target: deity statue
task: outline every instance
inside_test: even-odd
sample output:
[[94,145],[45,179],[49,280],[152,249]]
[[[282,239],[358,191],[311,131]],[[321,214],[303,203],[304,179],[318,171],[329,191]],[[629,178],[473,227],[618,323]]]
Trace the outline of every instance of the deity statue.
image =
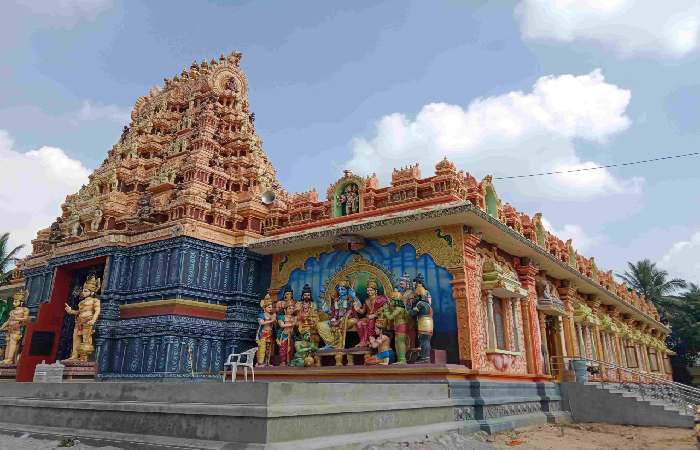
[[409,314],[413,317],[417,317],[418,338],[420,345],[420,356],[417,363],[430,363],[431,341],[433,330],[433,312],[429,294],[424,285],[422,274],[418,274],[414,280],[415,292],[416,295],[410,307]]
[[409,305],[412,301],[415,294],[411,286],[411,280],[410,276],[405,272],[404,275],[400,278],[399,285],[399,291],[404,304]]
[[407,352],[410,347],[410,325],[411,319],[407,310],[400,291],[396,288],[392,294],[392,299],[390,303],[384,310],[384,315],[387,320],[393,323],[394,337],[396,352],[397,364],[406,364],[407,360],[406,356]]
[[258,346],[257,357],[257,365],[262,367],[270,365],[271,357],[273,353],[273,347],[274,343],[273,328],[276,321],[276,316],[273,310],[273,301],[268,293],[261,301],[260,305],[263,310],[258,314],[258,321],[259,325],[256,336],[256,342]]
[[279,309],[276,316],[278,325],[277,332],[277,343],[279,351],[280,361],[280,366],[285,366],[289,364],[294,354],[295,347],[293,341],[294,328],[296,324],[296,318],[294,315],[294,309],[295,307],[293,299],[283,302],[284,306],[280,311]]
[[58,243],[64,239],[64,235],[61,227],[63,220],[59,215],[50,227],[50,234],[48,239],[50,243]]
[[141,221],[150,221],[153,210],[150,192],[146,191],[137,201],[137,218]]
[[289,365],[293,367],[308,367],[313,365],[317,365],[317,363],[315,355],[317,350],[317,346],[313,341],[310,333],[307,332],[302,335],[301,339],[295,342],[295,357],[290,361]]
[[388,302],[388,298],[383,295],[378,295],[378,286],[376,281],[369,281],[366,288],[368,297],[365,301],[364,305],[359,305],[359,300],[357,303],[360,307],[356,308],[356,312],[366,315],[357,322],[356,326],[360,339],[357,347],[366,347],[369,345],[370,337],[375,336],[375,324],[380,328],[384,328],[384,323],[385,319],[382,313],[385,306]]
[[342,193],[338,196],[337,201],[340,205],[343,216],[350,215],[359,212],[359,189],[355,183],[350,183],[345,186]]
[[382,330],[379,326],[375,326],[374,335],[370,336],[370,347],[376,349],[377,353],[374,355],[366,357],[365,362],[366,365],[388,365],[396,362],[396,357],[394,352],[391,347],[391,338],[386,334]]
[[100,314],[100,301],[96,294],[100,289],[102,281],[93,274],[91,274],[84,283],[80,295],[81,300],[78,304],[78,310],[73,310],[66,302],[65,307],[65,312],[76,317],[73,335],[72,350],[68,361],[76,361],[87,362],[94,351],[93,343],[93,338],[94,326]]
[[318,325],[319,319],[317,310],[313,302],[311,287],[306,283],[302,289],[301,301],[297,303],[295,307],[296,311],[296,324],[299,335],[303,336],[309,334],[311,341],[317,346],[320,342],[320,338],[318,334]]
[[2,364],[8,364],[10,365],[15,363],[19,348],[23,335],[25,325],[29,319],[29,309],[23,305],[26,295],[26,290],[20,289],[13,296],[13,308],[9,314],[7,321],[0,327],[0,331],[6,331],[6,342],[5,355]]
[[95,232],[98,231],[102,221],[103,215],[103,213],[99,207],[98,206],[95,210],[92,221],[91,222],[91,231]]
[[225,84],[225,89],[230,90],[234,92],[238,92],[236,80],[234,77],[232,77],[228,79]]
[[83,227],[80,221],[80,217],[76,209],[74,209],[69,219],[70,221],[70,232],[71,236],[80,236],[83,231]]
[[357,299],[350,280],[345,280],[340,282],[336,285],[334,294],[329,305],[324,303],[322,308],[324,312],[328,314],[328,320],[318,324],[318,332],[326,345],[320,350],[341,349],[345,347],[345,341],[347,330],[353,327],[357,322],[354,306]]

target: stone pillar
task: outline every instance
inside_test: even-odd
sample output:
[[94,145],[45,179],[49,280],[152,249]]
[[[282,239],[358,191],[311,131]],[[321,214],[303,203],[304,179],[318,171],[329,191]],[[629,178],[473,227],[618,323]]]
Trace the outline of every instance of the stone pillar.
[[566,338],[566,333],[565,333],[563,317],[559,316],[558,315],[557,319],[559,322],[559,328],[560,342],[563,344],[561,348],[562,356],[573,356],[573,355],[569,353]]
[[535,277],[539,270],[531,261],[529,258],[521,258],[520,263],[517,269],[522,287],[528,292],[528,296],[525,302],[527,310],[523,316],[524,322],[528,324],[528,335],[526,335],[526,345],[528,360],[533,362],[527,366],[529,370],[531,367],[534,372],[527,371],[540,375],[544,375],[544,362],[540,351],[535,351],[535,346],[541,342],[541,332],[538,321],[537,312],[537,295],[535,283]]
[[519,336],[523,333],[518,325],[517,314],[518,306],[520,302],[520,298],[515,298],[511,300],[511,314],[513,322],[514,341],[513,342],[513,350],[517,352],[521,350],[520,340]]
[[587,358],[586,345],[583,332],[582,325],[577,323],[575,325],[577,338],[578,348],[578,356],[583,358]]
[[550,367],[549,360],[549,350],[547,341],[546,336],[547,331],[546,318],[545,314],[543,312],[539,312],[539,322],[541,350],[544,366],[544,373],[549,374],[550,371],[547,369]]
[[563,324],[564,340],[566,348],[566,353],[571,356],[579,354],[576,350],[577,346],[576,342],[577,336],[573,320],[573,305],[575,293],[575,289],[572,283],[568,281],[562,281],[562,287],[557,288],[565,307],[566,314],[562,319]]
[[452,283],[453,295],[455,300],[458,323],[459,362],[475,370],[480,370],[480,356],[486,350],[479,344],[480,328],[485,325],[478,322],[476,312],[481,306],[482,299],[481,280],[477,280],[479,269],[479,261],[476,249],[481,240],[481,234],[472,233],[465,227],[463,237],[464,265],[463,269],[451,271],[454,277]]

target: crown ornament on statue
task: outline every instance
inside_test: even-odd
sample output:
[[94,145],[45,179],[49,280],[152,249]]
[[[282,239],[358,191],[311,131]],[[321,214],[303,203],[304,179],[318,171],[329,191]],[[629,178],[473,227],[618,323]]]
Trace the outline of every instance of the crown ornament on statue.
[[91,274],[86,280],[83,285],[83,290],[88,291],[94,294],[98,292],[101,286],[101,280],[94,275],[96,274]]
[[13,294],[13,300],[17,302],[21,305],[25,301],[27,294],[27,290],[24,288],[22,288],[18,290]]
[[260,305],[263,309],[267,307],[267,306],[271,306],[273,304],[273,300],[269,294],[270,293],[266,294],[264,298],[260,301]]

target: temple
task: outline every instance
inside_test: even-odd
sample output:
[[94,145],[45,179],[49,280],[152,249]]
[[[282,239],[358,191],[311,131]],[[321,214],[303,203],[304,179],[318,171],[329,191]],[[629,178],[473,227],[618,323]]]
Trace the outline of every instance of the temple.
[[500,199],[490,175],[479,180],[445,159],[424,175],[418,165],[395,169],[387,187],[374,174],[341,173],[322,198],[315,190],[294,194],[284,190],[262,146],[248,100],[248,82],[239,65],[240,52],[194,64],[136,101],[129,125],[84,186],[61,205],[61,215],[32,241],[32,253],[19,264],[26,291],[18,291],[18,308],[28,308],[28,317],[18,310],[7,331],[24,329],[18,349],[6,352],[3,373],[30,382],[37,363],[63,360],[75,375],[103,380],[220,377],[227,355],[257,347],[257,378],[270,380],[439,379],[460,380],[479,379],[532,381],[557,380],[566,377],[565,358],[575,356],[612,363],[670,379],[669,352],[664,341],[670,332],[652,303],[596,266],[595,260],[579,254],[571,240],[564,242],[544,228],[542,214],[526,215]]

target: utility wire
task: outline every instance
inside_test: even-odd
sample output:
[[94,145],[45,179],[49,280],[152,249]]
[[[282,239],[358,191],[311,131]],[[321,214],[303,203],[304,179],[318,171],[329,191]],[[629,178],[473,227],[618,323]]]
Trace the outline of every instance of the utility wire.
[[700,155],[700,152],[695,152],[693,153],[666,156],[652,159],[650,159],[630,162],[606,165],[591,167],[567,170],[545,172],[522,175],[507,176],[497,177],[493,177],[494,180],[512,179],[551,175],[569,173],[597,170],[614,167],[618,167],[634,165],[672,159],[696,156]]

